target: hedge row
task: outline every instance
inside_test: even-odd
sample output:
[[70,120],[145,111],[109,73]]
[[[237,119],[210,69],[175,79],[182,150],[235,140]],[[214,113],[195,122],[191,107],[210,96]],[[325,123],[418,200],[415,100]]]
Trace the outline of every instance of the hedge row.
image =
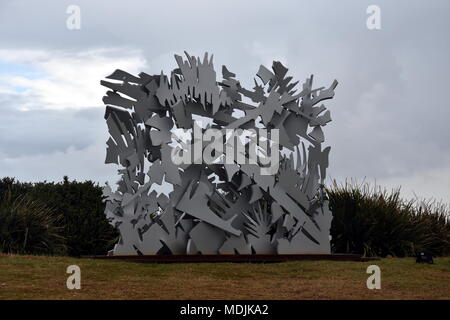
[[[3,178],[0,182],[0,251],[36,254],[65,254],[73,256],[88,255],[101,255],[106,253],[118,239],[118,233],[105,219],[101,187],[91,181],[80,182],[70,181],[65,176],[63,181],[58,183],[51,182],[27,183],[18,182],[11,178]],[[36,250],[29,237],[31,230],[40,230],[48,234],[45,240],[36,237],[35,241],[43,243],[43,248]],[[18,219],[24,212],[33,212],[35,216],[49,218],[36,221]],[[22,246],[27,236],[27,246]],[[58,238],[49,235],[58,233]],[[43,225],[38,226],[39,222]],[[19,201],[15,199],[24,199]]]
[[[70,181],[65,176],[63,181],[58,183],[51,182],[23,183],[10,178],[0,179],[0,252],[35,254],[52,254],[78,256],[83,255],[99,255],[106,254],[118,240],[118,233],[108,223],[105,218],[101,187],[91,181],[80,182]],[[419,251],[428,251],[435,255],[450,255],[450,223],[448,206],[430,201],[405,201],[400,198],[400,189],[389,191],[376,187],[346,183],[340,186],[335,183],[327,192],[333,214],[331,237],[332,251],[338,253],[356,253],[368,256],[413,256]]]

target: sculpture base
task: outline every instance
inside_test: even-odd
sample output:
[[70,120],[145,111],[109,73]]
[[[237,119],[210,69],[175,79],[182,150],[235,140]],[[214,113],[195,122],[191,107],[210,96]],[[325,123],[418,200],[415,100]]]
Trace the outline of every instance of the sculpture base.
[[121,255],[109,256],[105,255],[89,256],[82,256],[82,258],[116,260],[123,260],[135,262],[154,263],[205,263],[224,262],[247,263],[272,263],[305,260],[322,260],[345,261],[366,261],[368,259],[356,254],[266,254],[254,254],[250,255]]

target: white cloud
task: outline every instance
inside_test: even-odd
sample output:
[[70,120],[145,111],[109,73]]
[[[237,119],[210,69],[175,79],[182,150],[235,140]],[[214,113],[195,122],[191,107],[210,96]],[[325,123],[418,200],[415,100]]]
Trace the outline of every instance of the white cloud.
[[31,67],[43,76],[38,78],[32,76],[3,74],[0,80],[0,91],[11,91],[11,88],[21,88],[20,94],[22,103],[18,108],[19,110],[48,109],[83,108],[102,105],[102,98],[104,91],[100,89],[99,81],[117,69],[122,69],[136,74],[146,68],[146,62],[140,50],[125,49],[97,49],[78,52],[49,51],[37,50],[22,50],[6,49],[0,50],[0,61],[6,63],[14,63]]

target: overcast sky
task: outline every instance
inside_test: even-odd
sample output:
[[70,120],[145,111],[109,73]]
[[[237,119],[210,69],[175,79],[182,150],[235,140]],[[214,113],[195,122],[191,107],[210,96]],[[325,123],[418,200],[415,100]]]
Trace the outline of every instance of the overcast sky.
[[[41,1],[0,0],[0,176],[11,176],[23,181],[60,181],[65,174],[72,179],[114,183],[117,179],[115,165],[104,165],[107,135],[102,98],[106,90],[98,82],[117,68],[136,74],[141,71],[149,73],[170,72],[176,65],[173,55],[187,50],[190,54],[201,55],[206,51],[214,54],[215,70],[219,71],[224,63],[244,85],[251,85],[260,64],[271,67],[272,60],[278,60],[288,67],[290,75],[302,82],[313,73],[316,86],[329,86],[334,78],[339,81],[334,100],[325,102],[334,120],[325,127],[326,144],[331,146],[328,183],[334,178],[339,182],[352,178],[374,182],[387,187],[402,186],[404,196],[436,197],[450,203],[450,109],[448,97],[450,81],[450,4],[449,0],[409,1],[354,0],[350,1],[217,1],[213,0],[201,1],[111,1]],[[366,24],[367,16],[366,9],[371,3],[381,8],[381,30],[369,30]],[[68,5],[78,5],[81,10],[81,30],[69,30],[66,26]]]

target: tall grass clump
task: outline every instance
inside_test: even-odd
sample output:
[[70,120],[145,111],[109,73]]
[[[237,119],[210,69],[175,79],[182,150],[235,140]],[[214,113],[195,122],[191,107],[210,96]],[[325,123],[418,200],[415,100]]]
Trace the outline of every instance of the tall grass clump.
[[50,208],[40,201],[34,200],[26,196],[12,196],[10,191],[2,196],[0,203],[0,252],[7,253],[28,254],[57,255],[61,255],[66,253],[65,239],[60,234],[60,228],[58,225],[59,216],[54,214],[51,208]]
[[366,182],[361,184],[346,181],[344,185],[339,185],[334,182],[332,187],[327,190],[333,217],[330,233],[332,237],[331,243],[333,252],[340,253],[351,253],[362,254],[366,256],[379,256],[384,257],[388,255],[403,257],[416,255],[418,251],[428,251],[434,255],[446,255],[450,253],[450,222],[448,206],[432,201],[407,200],[400,199],[400,188],[389,191],[378,186],[372,186]]

